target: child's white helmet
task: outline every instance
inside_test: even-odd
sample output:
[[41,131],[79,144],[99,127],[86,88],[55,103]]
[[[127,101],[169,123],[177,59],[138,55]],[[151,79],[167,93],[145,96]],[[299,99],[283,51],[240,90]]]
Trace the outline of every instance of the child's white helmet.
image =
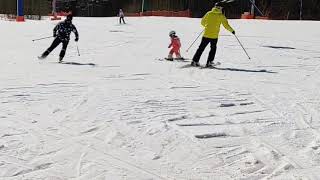
[[174,31],[170,31],[169,34],[169,36],[175,36],[176,34],[176,32]]

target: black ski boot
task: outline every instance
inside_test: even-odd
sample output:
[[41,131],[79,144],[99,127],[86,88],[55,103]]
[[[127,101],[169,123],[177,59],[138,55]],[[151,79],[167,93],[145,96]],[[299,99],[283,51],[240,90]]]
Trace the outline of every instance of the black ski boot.
[[191,64],[191,66],[199,67],[200,66],[199,62],[192,61]]
[[205,67],[207,68],[214,67],[214,63],[211,61],[210,61],[206,63]]
[[39,58],[37,59],[42,60],[44,59],[48,56],[43,55],[37,57]]
[[222,63],[218,62],[215,63],[212,61],[209,62],[208,61],[205,67],[208,68],[214,68],[214,67],[219,65]]

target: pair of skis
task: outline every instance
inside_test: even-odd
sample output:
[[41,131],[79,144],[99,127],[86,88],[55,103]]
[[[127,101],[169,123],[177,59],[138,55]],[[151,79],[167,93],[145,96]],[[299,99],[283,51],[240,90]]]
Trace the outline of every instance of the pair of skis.
[[216,62],[214,63],[213,63],[209,66],[205,66],[207,65],[203,66],[203,65],[195,66],[190,64],[189,66],[192,67],[197,67],[201,69],[213,69],[222,64],[220,62]]
[[221,3],[225,3],[226,4],[234,2],[236,0],[223,0],[219,2]]
[[167,58],[160,58],[157,60],[162,61],[174,61],[189,62],[190,60],[191,59],[180,57],[182,58],[169,58],[165,57]]
[[[44,60],[46,58],[44,57],[38,56],[38,58],[37,56],[38,60]],[[63,61],[61,60],[59,60],[58,63],[63,63]]]
[[[189,64],[183,66],[182,68],[193,67],[197,67],[202,69],[206,68],[210,69],[211,67],[212,69],[222,64],[220,62],[216,62],[214,63],[213,63],[209,66],[205,66],[201,65],[197,66]],[[160,58],[157,60],[162,61],[169,61],[184,62],[190,62],[193,60],[186,58]]]

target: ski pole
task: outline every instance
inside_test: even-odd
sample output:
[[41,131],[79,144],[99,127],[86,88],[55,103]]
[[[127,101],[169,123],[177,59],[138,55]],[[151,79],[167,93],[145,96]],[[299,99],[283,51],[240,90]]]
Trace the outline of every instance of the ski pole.
[[264,15],[260,10],[255,4],[252,0],[249,0],[252,4],[258,11],[263,17]]
[[204,31],[203,29],[199,34],[198,36],[193,42],[190,46],[186,51],[187,53],[188,51],[193,45]]
[[78,44],[76,44],[77,52],[78,52],[78,56],[80,56],[79,47],[78,49]]
[[32,41],[37,41],[45,39],[52,38],[54,36],[47,36],[49,37],[45,37],[37,39],[33,39]]
[[242,48],[246,54],[249,59],[251,59],[247,52],[238,38],[235,34],[234,35]]

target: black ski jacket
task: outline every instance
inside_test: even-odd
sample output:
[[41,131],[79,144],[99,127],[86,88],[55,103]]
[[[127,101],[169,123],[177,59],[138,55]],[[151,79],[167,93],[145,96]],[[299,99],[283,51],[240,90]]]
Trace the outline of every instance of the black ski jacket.
[[68,41],[70,40],[70,36],[71,32],[74,32],[77,40],[79,37],[78,31],[77,30],[75,26],[71,23],[69,23],[65,21],[63,21],[56,25],[53,31],[53,33],[54,37],[58,37],[61,41]]

